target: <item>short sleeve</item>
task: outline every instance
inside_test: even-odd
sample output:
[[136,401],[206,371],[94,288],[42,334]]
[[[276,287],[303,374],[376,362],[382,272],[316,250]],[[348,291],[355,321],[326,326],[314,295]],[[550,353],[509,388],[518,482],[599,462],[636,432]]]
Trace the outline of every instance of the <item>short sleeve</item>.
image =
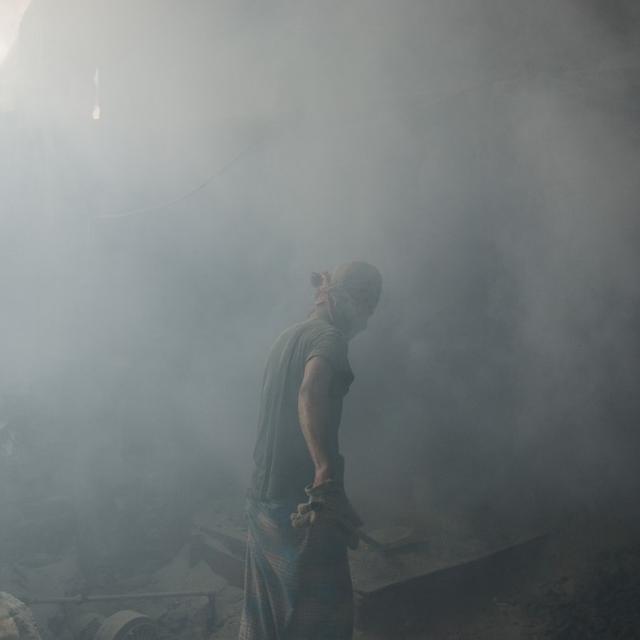
[[351,370],[348,359],[348,350],[347,343],[343,335],[337,330],[332,327],[317,333],[309,337],[308,348],[305,359],[305,363],[315,357],[322,357],[330,363],[335,372],[351,374]]

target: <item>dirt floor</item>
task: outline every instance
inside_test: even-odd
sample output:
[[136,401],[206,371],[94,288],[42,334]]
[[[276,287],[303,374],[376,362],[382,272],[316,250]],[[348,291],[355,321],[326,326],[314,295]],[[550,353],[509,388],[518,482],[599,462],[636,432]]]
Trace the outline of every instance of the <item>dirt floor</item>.
[[[558,528],[530,544],[451,570],[445,570],[386,593],[383,600],[374,601],[369,619],[360,599],[360,618],[355,640],[626,640],[640,639],[640,537],[638,529],[623,521],[584,515],[567,518]],[[211,636],[226,640],[236,637],[237,615],[231,614],[224,625]]]
[[565,523],[564,527],[551,533],[525,564],[511,570],[508,564],[486,572],[484,577],[476,575],[458,581],[459,593],[449,588],[448,601],[439,603],[437,609],[430,608],[427,593],[424,601],[417,597],[418,608],[413,618],[405,620],[406,628],[396,622],[396,627],[357,633],[358,640],[415,640],[422,637],[443,640],[628,640],[640,638],[640,539],[637,529],[620,522],[582,517]]
[[[352,558],[358,617],[355,640],[416,640],[423,637],[444,640],[640,640],[640,529],[618,519],[584,514],[564,518],[554,529],[492,552],[445,536],[401,550],[390,560],[383,560],[370,549],[360,549]],[[107,616],[120,609],[135,609],[157,621],[166,640],[231,640],[236,638],[242,599],[242,548],[244,522],[237,501],[228,500],[197,515],[189,535],[169,558],[153,566],[148,564],[111,577],[107,583],[92,585],[93,593],[129,593],[203,590],[214,594],[215,612],[206,597],[153,601],[137,600],[66,607],[51,605],[32,607],[44,640],[75,640],[69,621],[89,612]],[[3,588],[22,598],[32,595],[73,595],[86,588],[73,546],[62,556],[50,561],[42,558],[1,566]],[[207,533],[207,529],[224,532],[221,537]]]

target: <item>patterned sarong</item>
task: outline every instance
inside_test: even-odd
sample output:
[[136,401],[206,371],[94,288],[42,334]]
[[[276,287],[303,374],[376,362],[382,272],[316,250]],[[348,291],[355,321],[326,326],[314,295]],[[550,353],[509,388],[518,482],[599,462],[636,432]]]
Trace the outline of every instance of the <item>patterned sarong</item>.
[[318,522],[306,529],[293,529],[289,517],[298,505],[287,502],[259,501],[248,499],[247,510],[249,528],[245,580],[245,600],[240,627],[239,640],[351,640],[353,624],[353,598],[347,551],[344,537],[334,524]]

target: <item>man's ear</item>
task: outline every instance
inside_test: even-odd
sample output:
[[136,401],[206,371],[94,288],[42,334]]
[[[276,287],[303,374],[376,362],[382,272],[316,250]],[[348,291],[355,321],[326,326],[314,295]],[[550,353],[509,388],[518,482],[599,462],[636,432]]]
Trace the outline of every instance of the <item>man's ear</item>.
[[312,272],[311,277],[311,283],[314,288],[318,288],[322,286],[325,286],[329,284],[331,280],[331,276],[329,272],[326,271],[321,273],[317,272]]

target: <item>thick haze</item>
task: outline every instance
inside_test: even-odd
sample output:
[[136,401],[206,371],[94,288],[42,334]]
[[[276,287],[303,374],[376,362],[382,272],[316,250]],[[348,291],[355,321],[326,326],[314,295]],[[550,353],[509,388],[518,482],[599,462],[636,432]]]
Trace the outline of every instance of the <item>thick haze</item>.
[[[504,521],[539,517],[565,506],[592,508],[613,499],[630,504],[638,485],[639,234],[640,13],[635,2],[487,0],[295,2],[32,1],[14,49],[0,68],[1,342],[2,420],[22,438],[43,455],[53,491],[83,493],[83,487],[162,486],[167,502],[198,485],[204,494],[243,488],[250,469],[262,368],[272,339],[310,310],[309,273],[355,257],[377,264],[386,283],[379,310],[351,348],[356,380],[346,404],[342,435],[354,500],[372,520],[383,513],[406,518],[413,508],[426,520],[448,510],[471,514],[484,509]],[[98,68],[100,120],[93,120]]]

